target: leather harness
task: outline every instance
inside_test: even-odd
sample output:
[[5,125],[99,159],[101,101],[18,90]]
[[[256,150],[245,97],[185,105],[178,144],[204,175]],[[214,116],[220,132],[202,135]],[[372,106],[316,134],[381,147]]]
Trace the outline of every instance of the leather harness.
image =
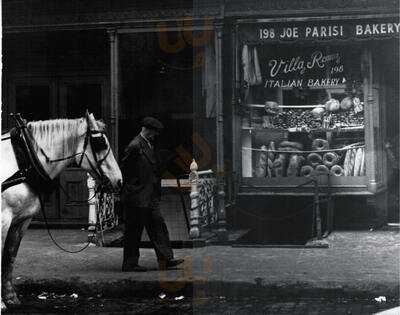
[[2,191],[3,191],[15,185],[26,182],[32,186],[37,192],[46,193],[50,193],[55,187],[55,180],[51,179],[42,165],[37,155],[32,142],[30,133],[25,123],[19,114],[13,115],[12,116],[15,120],[17,126],[10,130],[10,138],[16,157],[19,169],[11,176],[2,183]]

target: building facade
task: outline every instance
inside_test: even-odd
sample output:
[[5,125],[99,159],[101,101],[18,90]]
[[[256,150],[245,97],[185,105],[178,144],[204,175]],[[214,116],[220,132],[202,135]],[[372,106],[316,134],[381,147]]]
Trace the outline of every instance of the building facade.
[[[6,113],[19,111],[28,119],[82,116],[86,109],[106,121],[114,150],[119,155],[132,136],[137,133],[140,118],[154,114],[167,126],[160,143],[164,152],[174,151],[178,156],[163,175],[166,180],[187,173],[193,157],[201,169],[213,168],[218,178],[217,192],[220,236],[224,237],[226,229],[234,227],[252,229],[248,240],[264,240],[271,237],[267,231],[284,230],[296,239],[308,237],[311,212],[306,210],[313,201],[315,186],[308,175],[316,169],[320,173],[318,183],[322,192],[329,195],[332,227],[379,225],[398,218],[398,190],[395,186],[398,151],[399,57],[399,5],[397,1],[344,0],[268,1],[85,1],[84,5],[79,1],[9,1],[3,2],[3,131],[12,126]],[[72,198],[67,199],[59,190],[47,198],[46,207],[52,220],[63,224],[87,221],[87,205],[73,200],[83,200],[87,194],[84,173],[71,166],[59,179]],[[388,160],[386,143],[392,144],[394,160]],[[277,232],[277,238],[286,237]]]

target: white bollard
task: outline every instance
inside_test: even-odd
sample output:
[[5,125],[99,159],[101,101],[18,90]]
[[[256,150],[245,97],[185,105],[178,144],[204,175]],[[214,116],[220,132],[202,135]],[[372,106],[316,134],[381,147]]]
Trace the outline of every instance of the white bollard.
[[88,241],[92,242],[93,243],[97,243],[96,238],[96,232],[97,216],[96,212],[97,200],[97,196],[95,196],[95,189],[96,183],[93,177],[88,173],[87,172],[88,177],[87,181],[88,193],[88,205],[89,209],[88,218],[88,230],[89,232],[88,237]]
[[191,239],[195,239],[200,237],[199,220],[199,203],[198,182],[199,178],[198,173],[198,166],[194,158],[190,166],[189,180],[191,187],[190,197],[191,201],[190,220],[190,230],[189,235]]

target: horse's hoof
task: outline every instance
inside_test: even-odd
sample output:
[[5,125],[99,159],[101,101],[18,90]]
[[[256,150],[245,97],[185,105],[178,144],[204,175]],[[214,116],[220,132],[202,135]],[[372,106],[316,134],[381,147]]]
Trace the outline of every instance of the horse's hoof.
[[3,301],[1,301],[1,311],[3,312],[7,310],[7,308],[5,304],[4,305]]

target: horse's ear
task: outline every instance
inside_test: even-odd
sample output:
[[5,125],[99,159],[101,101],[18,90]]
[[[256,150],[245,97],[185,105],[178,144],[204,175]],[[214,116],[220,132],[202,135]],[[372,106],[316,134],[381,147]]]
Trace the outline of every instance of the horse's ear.
[[88,117],[88,121],[91,128],[97,129],[97,124],[93,114],[91,113],[86,117]]
[[86,115],[85,113],[86,119],[89,119],[90,118],[89,114],[90,115],[88,110],[86,110]]

